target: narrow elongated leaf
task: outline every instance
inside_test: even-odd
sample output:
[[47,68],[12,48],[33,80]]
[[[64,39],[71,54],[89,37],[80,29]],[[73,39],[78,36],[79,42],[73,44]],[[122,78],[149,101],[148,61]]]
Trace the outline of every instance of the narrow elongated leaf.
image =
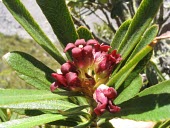
[[74,42],[78,39],[78,35],[75,28],[70,14],[65,2],[65,0],[36,0],[41,9],[48,20],[52,27],[54,32],[58,38],[61,43],[65,46],[68,44],[66,43]]
[[150,63],[149,62],[146,68],[146,75],[148,82],[149,86],[150,86],[154,85],[158,83],[158,80],[157,75],[154,69]]
[[[124,67],[122,67],[118,73],[111,77],[107,83],[108,86],[112,86],[116,83],[119,78],[121,78],[122,74],[126,73],[127,71],[133,67],[135,68],[135,67],[139,61],[143,59],[153,48],[149,45],[146,46],[132,58]],[[120,87],[120,83],[119,86],[114,87],[117,89]]]
[[71,114],[73,116],[78,115],[82,115],[88,112],[86,111],[87,112],[83,111],[80,111],[88,107],[90,106],[88,105],[84,105],[82,106],[76,107],[68,110],[64,112],[62,112],[62,115],[70,115]]
[[128,20],[126,21],[120,26],[115,35],[110,45],[111,45],[113,51],[113,49],[119,49],[117,48],[121,45],[120,44],[122,41],[125,35],[132,20]]
[[3,59],[15,70],[20,74],[18,75],[28,83],[39,89],[44,89],[49,90],[49,87],[53,80],[51,77],[51,73],[55,72],[46,66],[41,62],[35,59],[35,58],[28,54],[22,52],[18,52],[16,51],[14,52],[10,52],[3,56]]
[[114,101],[115,104],[119,104],[128,100],[134,97],[135,95],[136,97],[136,95],[140,90],[142,86],[143,85],[141,76],[139,74],[138,77],[135,78],[128,87],[123,90]]
[[159,84],[158,84],[146,89],[138,94],[136,97],[123,103],[118,105],[119,106],[121,107],[121,111],[118,113],[112,114],[108,114],[108,113],[102,117],[107,117],[109,118],[114,117],[118,117],[136,120],[150,121],[154,121],[165,120],[170,118],[170,110],[169,112],[170,104],[170,79],[169,81],[165,81]]
[[[159,28],[155,25],[154,25],[148,29],[144,35],[141,40],[136,47],[131,55],[126,62],[124,66],[125,67],[129,65],[126,65],[129,61],[134,59],[133,57],[143,48],[147,46],[145,45],[147,45],[154,40],[155,35],[156,36],[158,29]],[[142,63],[147,61],[148,63],[148,57],[146,57],[141,60],[139,61],[142,61],[138,63],[141,63],[137,65],[137,67],[136,66],[136,63],[135,65],[131,65],[128,69],[127,67],[127,71],[120,75],[120,77],[118,77],[118,79],[114,82],[116,82],[115,85],[116,88],[120,87],[121,85],[133,70],[134,68],[136,68],[134,67],[143,69],[143,66],[140,66],[142,67],[139,66],[144,64]],[[115,78],[114,77],[114,75],[112,75],[111,79]],[[134,69],[136,70],[138,70],[138,69]],[[145,62],[145,64],[144,67],[146,64]],[[150,60],[150,57],[149,58]]]
[[[138,94],[138,97],[141,97],[152,94],[170,94],[170,85],[169,87],[170,83],[170,80],[166,81],[165,81],[158,84],[150,87],[144,90]],[[170,102],[169,103],[170,105]]]
[[158,26],[156,25],[154,25],[150,27],[144,34],[142,38],[135,48],[132,53],[128,59],[127,63],[130,59],[131,59],[143,48],[147,45],[148,45],[153,41],[156,36],[158,32]]
[[77,119],[79,119],[79,117],[78,116],[74,116],[74,119],[68,118],[67,118],[64,120],[59,120],[49,123],[49,125],[52,125],[64,127],[65,126],[69,128],[70,127],[75,127],[78,123]]
[[3,123],[0,124],[0,127],[3,128],[28,128],[40,125],[54,121],[59,120],[67,118],[61,115],[53,114],[44,114],[42,115],[31,117],[24,118],[22,119],[18,119],[10,121]]
[[92,122],[90,121],[86,122],[81,123],[74,127],[75,128],[85,128],[89,126]]
[[[168,128],[170,125],[170,119],[162,122],[161,123],[160,125],[156,127],[155,125],[154,128]],[[159,121],[159,123],[160,123],[160,122]]]
[[145,56],[142,60],[140,60],[138,64],[135,66],[130,67],[128,71],[123,74],[122,75],[120,78],[118,78],[115,84],[116,89],[117,87],[121,87],[117,89],[118,93],[122,93],[120,92],[124,91],[125,88],[129,86],[134,79],[140,74],[138,73],[142,73],[140,72],[145,68],[149,61],[152,55],[152,52],[149,53],[149,54]]
[[85,27],[82,26],[77,29],[78,36],[79,34],[79,39],[85,39],[85,41],[90,40],[88,39],[93,39],[94,38],[91,32]]
[[0,105],[11,104],[13,104],[21,102],[21,103],[24,102],[40,101],[47,100],[62,99],[67,98],[66,96],[62,96],[57,94],[53,94],[52,92],[44,90],[31,90],[21,89],[23,90],[15,89],[0,89]]
[[7,110],[5,109],[0,109],[0,123],[2,121],[3,122],[8,121],[8,117]]
[[3,0],[3,2],[8,9],[14,17],[23,27],[32,37],[38,44],[42,47],[55,59],[61,64],[62,64],[66,61],[65,60],[62,56],[58,50],[50,40],[44,33],[39,26],[34,20],[33,18],[24,6],[20,1],[21,0]]
[[16,102],[18,103],[13,102],[5,104],[0,104],[0,108],[4,108],[17,109],[31,109],[32,111],[32,109],[36,110],[34,109],[39,110],[52,110],[56,112],[65,111],[72,108],[76,107],[78,106],[74,104],[67,101],[61,100],[38,100],[36,101],[30,101]]
[[163,1],[164,0],[143,0],[141,3],[139,8],[132,21],[132,22],[129,27],[124,39],[123,40],[120,47],[119,46],[118,52],[122,54],[123,59],[127,59],[126,58],[136,45],[145,31],[149,26],[151,22],[156,14],[159,8]]

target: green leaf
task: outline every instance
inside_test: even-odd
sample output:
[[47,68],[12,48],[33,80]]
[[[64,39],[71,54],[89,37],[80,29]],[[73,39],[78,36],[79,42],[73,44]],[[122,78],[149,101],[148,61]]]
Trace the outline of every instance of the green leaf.
[[170,110],[169,112],[170,104],[170,79],[169,81],[165,81],[163,82],[146,89],[138,94],[136,97],[123,103],[118,105],[119,106],[121,107],[121,111],[118,113],[112,114],[106,113],[108,114],[103,115],[103,117],[111,118],[112,117],[119,117],[128,119],[148,121],[156,121],[165,120],[170,118]]
[[85,122],[81,123],[74,127],[75,128],[86,128],[93,122],[89,121],[87,122]]
[[[0,107],[3,108],[7,108],[24,109],[38,109],[45,110],[43,109],[50,110],[56,110],[65,111],[72,108],[77,107],[79,107],[78,106],[74,104],[67,101],[64,101],[64,98],[68,98],[66,96],[62,96],[55,94],[51,93],[50,91],[42,90],[14,90],[10,89],[8,90],[0,90],[0,95],[1,99],[0,100]],[[61,99],[63,100],[58,100]]]
[[14,17],[23,27],[32,37],[38,44],[42,47],[55,59],[61,64],[62,64],[66,61],[65,60],[62,55],[54,45],[45,34],[41,29],[37,23],[36,23],[31,15],[20,1],[21,0],[3,0],[3,2],[8,9]]
[[108,121],[106,122],[105,122],[99,126],[101,127],[99,128],[114,128],[112,124]]
[[94,38],[91,32],[85,27],[82,26],[77,29],[78,36],[79,34],[79,39],[85,39],[85,41],[87,41],[91,39],[95,39]]
[[130,59],[131,59],[143,48],[147,45],[148,45],[153,41],[156,36],[158,32],[158,26],[156,25],[151,26],[147,31],[146,31],[142,37],[142,38],[135,48],[132,53],[128,59],[127,63]]
[[2,121],[3,122],[8,121],[8,117],[7,110],[5,109],[0,109],[0,123]]
[[148,88],[144,90],[138,94],[138,97],[140,97],[152,94],[170,94],[170,85],[169,87],[170,83],[170,80],[166,81],[165,81],[153,86]]
[[70,14],[65,2],[65,0],[36,0],[41,9],[51,25],[51,28],[52,26],[54,32],[58,38],[61,44],[62,43],[65,47],[68,43],[72,42],[74,42],[78,39],[78,35],[75,28]]
[[168,128],[170,125],[170,119],[165,121],[159,122],[157,122],[156,126],[155,124],[153,128]]
[[21,89],[23,90],[15,89],[0,89],[0,106],[11,104],[26,102],[39,101],[47,100],[62,99],[67,98],[66,96],[62,96],[57,94],[53,94],[52,92],[44,90],[31,90]]
[[122,24],[117,31],[110,45],[111,45],[113,51],[113,49],[119,49],[117,48],[121,45],[120,44],[122,41],[125,35],[132,20],[128,20],[123,23]]
[[153,67],[149,62],[148,65],[146,67],[146,76],[149,83],[148,82],[149,86],[150,86],[154,85],[158,83],[157,75]]
[[16,51],[14,52],[10,52],[3,56],[3,58],[12,68],[18,72],[20,77],[26,81],[28,83],[39,89],[44,89],[49,90],[50,84],[52,83],[53,79],[51,77],[51,73],[55,72],[46,66],[41,62],[35,59],[35,58],[28,54],[21,52]]
[[129,86],[134,79],[140,74],[138,73],[142,73],[140,72],[145,68],[149,61],[152,55],[152,52],[149,53],[141,60],[139,62],[136,66],[136,67],[134,66],[130,67],[130,69],[126,72],[123,74],[122,75],[116,82],[115,84],[115,88],[118,88],[118,93],[122,92],[125,88]]
[[122,91],[114,101],[115,104],[119,104],[128,100],[136,96],[136,95],[140,90],[142,86],[143,85],[141,76],[139,74],[130,84],[129,86]]
[[149,63],[153,68],[156,72],[160,79],[158,80],[161,82],[165,81],[166,79],[163,75],[161,71],[160,72],[160,68],[159,70],[157,66],[159,66],[151,60],[150,59]]
[[88,107],[90,106],[88,105],[85,105],[81,106],[75,107],[66,111],[62,112],[61,111],[62,115],[71,115],[75,116],[76,115],[80,115],[87,114],[87,110],[86,112],[84,111],[80,111]]
[[52,110],[56,112],[60,112],[65,111],[72,108],[76,107],[78,106],[74,104],[67,101],[61,100],[57,100],[51,99],[53,100],[42,100],[30,101],[16,102],[18,103],[14,102],[11,102],[7,104],[0,104],[0,108],[4,108],[17,109],[32,109],[36,110],[34,109],[39,110]]
[[145,31],[149,26],[151,22],[156,14],[159,8],[162,3],[163,0],[143,0],[141,3],[139,8],[133,19],[123,40],[120,47],[118,48],[118,52],[122,55],[123,59],[127,59],[126,58],[131,52],[139,41],[141,37]]
[[[115,76],[115,72],[112,74],[111,79],[115,79],[115,88],[118,89],[128,76],[133,70],[138,62],[135,64],[131,65],[130,66],[128,62],[133,60],[135,56],[139,51],[140,53],[140,50],[145,49],[143,48],[150,44],[150,42],[152,42],[157,33],[158,29],[157,25],[154,25],[150,27],[146,32],[134,50],[131,55],[126,62],[123,68],[127,67],[129,67],[125,69],[127,70],[125,71],[121,74],[118,73],[123,70],[121,69]],[[139,64],[140,69],[141,68],[140,65],[142,64],[143,66],[143,62],[147,61],[148,63],[148,57],[146,57],[144,56],[148,54],[143,53],[143,56],[141,53],[141,56],[145,57],[141,60],[139,60],[141,64]],[[118,77],[117,76],[117,81],[114,77],[117,75],[121,75]],[[149,58],[150,60],[150,57]]]
[[70,128],[74,127],[75,128],[76,125],[78,124],[76,120],[77,120],[77,118],[78,118],[80,117],[74,116],[77,117],[76,119],[74,118],[74,120],[70,118],[66,118],[65,120],[58,120],[47,124],[51,125],[63,127],[66,126],[69,128],[72,127]]
[[[116,83],[118,79],[122,77],[122,74],[124,74],[129,71],[130,68],[131,72],[133,67],[134,69],[136,65],[150,52],[153,48],[149,45],[146,46],[132,58],[128,63],[119,70],[119,72],[110,78],[108,82],[107,83],[108,86],[112,86]],[[119,85],[114,88],[118,89],[119,88],[121,84],[119,84]]]
[[61,115],[53,114],[44,114],[42,115],[31,117],[24,118],[22,119],[18,119],[10,121],[3,123],[0,124],[0,127],[3,128],[28,128],[40,125],[54,121],[59,120],[67,118]]
[[[126,80],[126,82],[129,78],[128,78],[130,74],[130,78],[132,75],[138,74],[135,76],[133,76],[135,77],[131,79],[133,79],[137,76],[144,67],[145,65],[146,67],[146,62],[147,64],[150,59],[150,55],[149,55],[145,57],[141,60],[140,61],[136,67],[134,66],[136,65],[132,65],[131,68],[130,66],[128,70],[121,75],[121,77],[119,77],[115,84],[116,89],[117,88],[120,87],[122,83]],[[158,29],[157,25],[154,25],[152,26],[147,30],[142,38],[136,47],[131,55],[128,59],[126,63],[130,61],[139,51],[151,42],[152,42],[152,41],[156,35],[158,30]],[[134,73],[132,74],[131,72],[133,71]],[[134,72],[138,71],[137,72],[137,73]],[[126,67],[126,64],[125,65]]]

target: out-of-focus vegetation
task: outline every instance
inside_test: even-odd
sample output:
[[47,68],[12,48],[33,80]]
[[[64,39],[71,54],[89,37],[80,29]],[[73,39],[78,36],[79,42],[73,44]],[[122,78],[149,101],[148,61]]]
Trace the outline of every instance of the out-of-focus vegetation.
[[[27,84],[17,76],[17,74],[2,60],[2,56],[6,53],[12,51],[22,51],[30,54],[36,58],[37,58],[45,64],[50,67],[54,70],[56,70],[58,63],[42,49],[34,40],[28,39],[23,39],[17,36],[18,35],[11,36],[7,36],[0,33],[0,70],[0,88],[31,88],[33,87]],[[26,66],[25,68],[27,68]]]

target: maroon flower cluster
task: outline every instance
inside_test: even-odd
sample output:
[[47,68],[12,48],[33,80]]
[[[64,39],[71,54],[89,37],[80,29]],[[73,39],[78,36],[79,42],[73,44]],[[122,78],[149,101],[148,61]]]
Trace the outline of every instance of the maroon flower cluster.
[[[87,43],[84,39],[80,39],[73,43],[68,43],[68,44],[64,50],[64,53],[71,49],[72,57],[73,61],[69,61],[65,63],[61,66],[61,72],[59,73],[52,73],[52,77],[56,79],[56,80],[51,86],[51,91],[53,91],[57,88],[60,87],[64,87],[69,89],[70,90],[82,92],[85,95],[90,97],[94,97],[94,98],[98,104],[96,110],[95,108],[95,113],[98,115],[102,114],[105,108],[106,110],[106,108],[111,112],[118,111],[118,107],[116,110],[116,107],[112,104],[112,100],[116,95],[116,91],[112,88],[109,88],[109,90],[114,90],[110,95],[115,95],[110,98],[106,94],[101,91],[97,91],[99,85],[104,84],[106,83],[115,66],[122,60],[122,59],[119,53],[118,55],[116,49],[109,53],[110,46],[102,44],[99,44],[97,41],[92,39],[87,41]],[[99,97],[103,96],[101,95],[105,95],[105,99],[101,101]]]

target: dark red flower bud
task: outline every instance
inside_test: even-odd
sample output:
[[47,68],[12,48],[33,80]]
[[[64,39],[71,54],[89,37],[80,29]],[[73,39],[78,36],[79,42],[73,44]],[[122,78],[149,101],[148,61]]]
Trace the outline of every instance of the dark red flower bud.
[[71,43],[68,43],[64,50],[64,52],[68,51],[68,50],[76,47],[75,44]]
[[108,88],[103,90],[104,95],[108,98],[111,99],[115,99],[117,95],[117,93],[115,89],[111,87]]
[[53,92],[57,87],[58,89],[58,86],[56,82],[53,82],[50,87],[50,90]]
[[70,72],[66,74],[65,77],[67,81],[69,87],[78,87],[82,84],[81,83],[76,73]]
[[79,59],[77,60],[82,59],[83,55],[82,54],[82,49],[77,47],[75,48],[73,48],[72,51],[72,55],[74,59]]
[[91,45],[88,45],[83,48],[83,52],[86,57],[92,57],[93,59],[92,49],[93,49]]
[[61,71],[63,74],[64,75],[69,72],[76,72],[76,68],[74,64],[71,62],[68,62],[64,63],[61,67]]
[[80,45],[85,46],[86,44],[85,40],[83,39],[78,39],[77,41],[76,39],[75,45],[78,46]]
[[97,40],[91,39],[87,41],[87,45],[92,45],[99,44]]
[[67,86],[67,83],[65,78],[62,74],[52,73],[52,77],[56,79],[57,81],[58,86]]

